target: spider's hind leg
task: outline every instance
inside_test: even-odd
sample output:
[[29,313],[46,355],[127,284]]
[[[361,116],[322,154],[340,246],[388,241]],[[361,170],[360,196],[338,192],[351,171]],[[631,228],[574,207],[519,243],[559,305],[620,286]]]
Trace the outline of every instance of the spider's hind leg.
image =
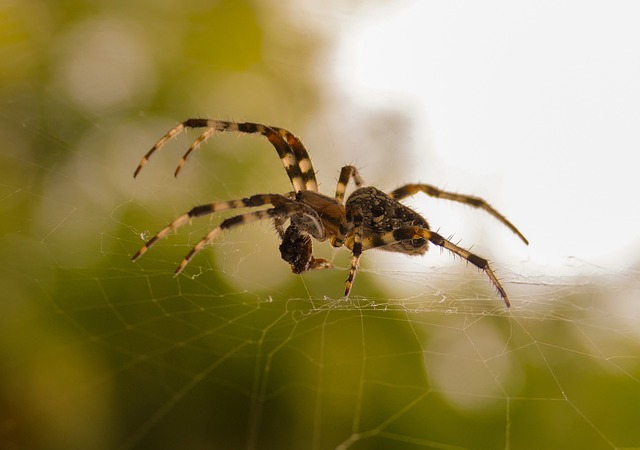
[[425,228],[413,226],[407,226],[384,233],[363,238],[361,243],[362,251],[374,248],[392,245],[400,242],[419,239],[425,239],[463,258],[484,272],[500,295],[507,307],[511,305],[506,292],[500,283],[487,260],[469,251],[454,244],[440,235],[432,231]]
[[482,209],[498,220],[515,234],[527,245],[530,244],[525,237],[508,219],[494,208],[485,200],[479,197],[468,195],[444,191],[434,186],[426,184],[407,184],[392,191],[389,196],[395,200],[400,200],[413,195],[419,192],[422,192],[431,197],[444,199],[466,204],[475,208]]

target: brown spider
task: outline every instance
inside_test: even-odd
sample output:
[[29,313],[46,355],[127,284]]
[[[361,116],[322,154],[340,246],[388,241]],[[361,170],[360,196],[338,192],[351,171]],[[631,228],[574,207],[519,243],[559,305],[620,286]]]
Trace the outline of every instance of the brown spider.
[[[293,272],[299,274],[311,270],[332,268],[332,262],[312,256],[312,238],[321,242],[327,240],[335,247],[345,246],[353,252],[344,294],[346,298],[350,293],[362,252],[373,248],[410,255],[423,255],[427,250],[429,241],[465,259],[485,272],[508,307],[510,303],[506,293],[486,260],[458,246],[431,230],[427,221],[420,215],[398,201],[421,191],[430,196],[459,202],[483,209],[504,224],[526,244],[527,240],[514,225],[481,198],[443,191],[428,184],[407,184],[388,194],[372,186],[362,187],[363,181],[355,167],[348,165],[341,169],[334,198],[319,193],[314,169],[307,151],[300,140],[289,131],[281,128],[248,122],[241,123],[208,119],[188,119],[171,130],[155,144],[143,158],[134,173],[135,178],[153,154],[169,140],[187,128],[206,128],[179,161],[175,173],[176,177],[189,155],[216,131],[237,132],[264,135],[276,149],[294,189],[286,194],[260,194],[239,200],[223,201],[197,206],[177,218],[154,236],[132,257],[133,262],[144,254],[153,244],[195,217],[215,213],[223,210],[271,205],[268,209],[258,210],[227,218],[198,242],[177,267],[175,274],[179,274],[192,258],[226,229],[264,219],[272,219],[282,242],[279,247],[282,259],[289,263]],[[356,190],[344,201],[345,192],[350,178],[355,182]]]

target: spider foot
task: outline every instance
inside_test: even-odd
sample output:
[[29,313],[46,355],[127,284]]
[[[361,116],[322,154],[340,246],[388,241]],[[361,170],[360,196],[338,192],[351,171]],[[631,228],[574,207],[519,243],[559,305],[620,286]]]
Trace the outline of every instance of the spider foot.
[[355,278],[355,271],[353,271],[352,273],[351,271],[346,281],[346,282],[344,294],[344,298],[348,298],[353,285],[353,282]]
[[345,289],[344,294],[344,299],[349,298],[350,293],[352,286],[352,280],[347,280]]

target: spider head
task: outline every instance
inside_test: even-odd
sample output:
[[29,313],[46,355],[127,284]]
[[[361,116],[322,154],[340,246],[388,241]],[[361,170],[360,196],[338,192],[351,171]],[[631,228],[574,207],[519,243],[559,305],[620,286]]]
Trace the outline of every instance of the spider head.
[[287,228],[284,234],[282,241],[279,247],[282,259],[290,264],[293,273],[300,274],[309,270],[311,263],[313,259],[312,254],[312,243],[309,234],[300,232],[297,227],[292,225]]

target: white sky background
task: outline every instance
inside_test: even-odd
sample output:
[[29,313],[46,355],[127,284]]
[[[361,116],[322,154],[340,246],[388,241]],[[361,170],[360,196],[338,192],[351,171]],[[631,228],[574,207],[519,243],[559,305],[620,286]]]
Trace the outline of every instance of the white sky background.
[[[640,221],[640,175],[640,3],[632,1],[517,1],[459,1],[449,2],[413,0],[373,4],[357,17],[349,16],[334,63],[338,85],[358,106],[404,108],[411,115],[414,127],[416,166],[401,181],[424,181],[459,192],[482,195],[521,228],[532,244],[526,249],[510,232],[491,232],[485,240],[500,238],[495,245],[512,247],[520,262],[570,270],[596,266],[618,270],[638,260]],[[449,230],[466,245],[474,242],[467,231]],[[480,215],[474,211],[465,215],[467,221]]]

